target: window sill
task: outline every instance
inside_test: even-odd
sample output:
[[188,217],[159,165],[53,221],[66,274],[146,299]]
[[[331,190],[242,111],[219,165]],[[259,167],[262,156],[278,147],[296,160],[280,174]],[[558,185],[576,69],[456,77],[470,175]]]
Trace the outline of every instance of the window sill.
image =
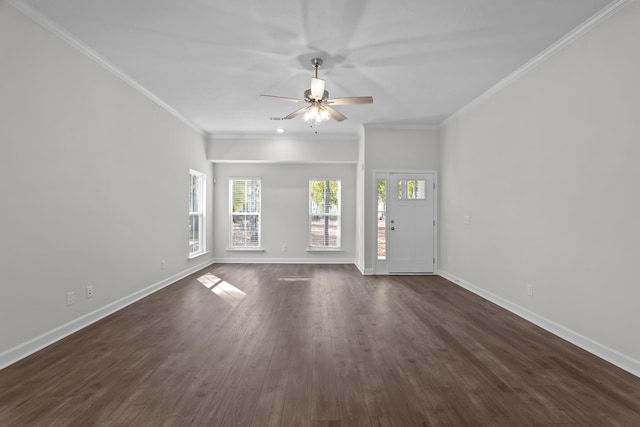
[[263,252],[265,251],[264,248],[260,247],[252,248],[254,247],[250,248],[227,248],[226,251],[229,252]]
[[313,247],[307,247],[306,252],[330,252],[334,253],[339,252],[344,252],[344,250],[340,248],[333,248]]
[[202,251],[204,252],[200,252],[191,254],[188,255],[188,259],[194,259],[207,254],[210,252],[208,251]]

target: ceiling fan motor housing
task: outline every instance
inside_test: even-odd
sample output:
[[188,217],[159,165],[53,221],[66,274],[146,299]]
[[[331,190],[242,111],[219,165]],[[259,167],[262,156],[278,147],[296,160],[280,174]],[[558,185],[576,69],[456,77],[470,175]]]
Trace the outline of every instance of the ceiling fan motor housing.
[[311,89],[307,89],[304,93],[304,99],[309,102],[320,101],[320,102],[324,102],[328,100],[329,95],[328,91],[324,90],[322,98],[318,100],[314,99],[311,95]]

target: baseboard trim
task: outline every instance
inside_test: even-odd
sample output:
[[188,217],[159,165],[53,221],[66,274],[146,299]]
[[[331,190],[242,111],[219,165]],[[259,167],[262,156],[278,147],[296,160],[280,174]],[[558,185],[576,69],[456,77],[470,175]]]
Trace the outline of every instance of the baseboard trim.
[[531,311],[483,289],[452,274],[442,270],[438,270],[438,274],[442,277],[463,288],[505,309],[563,339],[626,371],[640,378],[640,361],[634,359],[595,341]]
[[0,353],[0,369],[7,367],[32,354],[52,344],[129,305],[165,287],[170,285],[183,278],[213,264],[213,260],[210,259],[193,266],[179,273],[147,287],[85,315],[71,321],[39,336],[6,351]]
[[354,259],[354,264],[361,274],[364,275],[366,270],[363,265],[359,263],[357,259]]
[[258,264],[355,264],[357,266],[355,259],[341,258],[326,258],[321,258],[215,258],[214,261],[217,264],[228,263],[237,264],[235,263]]
[[360,273],[364,276],[372,276],[376,273],[374,269],[372,268],[366,268],[356,260],[356,261],[353,262]]

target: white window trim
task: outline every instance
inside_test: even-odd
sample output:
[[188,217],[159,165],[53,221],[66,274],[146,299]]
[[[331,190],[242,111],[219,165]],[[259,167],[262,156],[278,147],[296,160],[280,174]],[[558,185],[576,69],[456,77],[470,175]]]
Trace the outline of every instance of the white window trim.
[[[308,183],[308,225],[307,229],[308,233],[308,245],[305,252],[343,252],[341,243],[342,227],[342,216],[341,212],[342,208],[342,180],[338,178],[309,178]],[[325,214],[338,217],[337,246],[328,246],[330,247],[312,245],[312,234],[311,230],[312,222],[312,216],[311,209],[312,205],[311,194],[311,181],[339,181],[338,196],[338,209],[337,213]]]
[[189,248],[188,259],[192,259],[203,255],[207,253],[206,248],[206,174],[190,169],[189,172],[189,181],[191,184],[191,177],[194,176],[198,177],[200,184],[201,208],[201,212],[193,212],[189,210],[189,218],[196,215],[200,217],[199,226],[199,236],[198,234],[200,250],[196,252],[190,252]]
[[225,251],[230,252],[265,252],[265,249],[262,247],[230,247],[225,249]]
[[[228,210],[229,214],[228,221],[228,226],[229,230],[228,237],[228,247],[225,251],[246,252],[262,252],[265,250],[262,246],[262,181],[261,177],[252,176],[248,177],[229,177],[229,182],[228,189],[229,193],[228,202]],[[260,188],[260,197],[259,201],[260,211],[257,213],[249,213],[249,215],[255,215],[259,218],[260,227],[258,235],[259,246],[234,246],[233,241],[233,182],[241,180],[255,180],[259,182]],[[247,215],[247,213],[239,212],[234,213]]]
[[306,248],[306,252],[312,253],[315,252],[334,252],[332,253],[339,252],[344,252],[344,249],[343,249],[339,247],[324,247],[314,246],[310,246]]

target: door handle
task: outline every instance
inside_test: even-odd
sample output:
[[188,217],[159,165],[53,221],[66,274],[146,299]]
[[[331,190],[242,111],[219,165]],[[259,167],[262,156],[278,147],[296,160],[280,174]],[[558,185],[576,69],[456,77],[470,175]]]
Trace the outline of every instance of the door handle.
[[395,226],[394,228],[392,225],[391,230],[395,230]]

